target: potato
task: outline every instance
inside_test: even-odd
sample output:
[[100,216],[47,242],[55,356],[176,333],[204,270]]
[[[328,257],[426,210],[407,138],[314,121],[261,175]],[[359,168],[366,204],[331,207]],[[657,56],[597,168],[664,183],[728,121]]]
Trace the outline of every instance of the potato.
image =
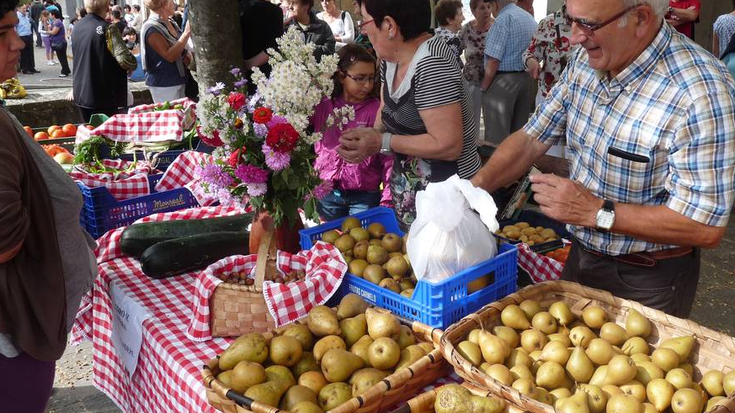
[[514,225],[510,225],[503,227],[502,232],[508,234],[506,233],[513,232],[520,232],[521,229],[518,227]]
[[519,238],[520,241],[523,242],[527,242],[528,240],[528,236],[522,234]]
[[535,234],[529,236],[529,241],[535,242],[533,243],[535,244],[539,244],[545,242],[545,239],[539,235]]
[[518,222],[514,224],[517,227],[521,229],[528,228],[530,227],[530,224],[526,222]]
[[525,228],[521,230],[521,234],[529,236],[537,234],[537,230],[534,228]]
[[537,232],[540,232],[544,230],[545,228],[541,226],[537,226],[536,228]]
[[521,235],[520,231],[516,230],[507,231],[505,232],[505,236],[510,239],[519,239],[519,238]]
[[555,238],[556,236],[556,234],[554,230],[552,229],[546,228],[539,232],[539,235],[545,238]]

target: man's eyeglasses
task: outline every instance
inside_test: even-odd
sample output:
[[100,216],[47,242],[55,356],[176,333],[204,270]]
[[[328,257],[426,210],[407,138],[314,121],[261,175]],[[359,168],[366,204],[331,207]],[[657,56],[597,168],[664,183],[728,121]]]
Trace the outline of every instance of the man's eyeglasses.
[[369,20],[365,21],[364,21],[359,24],[358,27],[358,28],[361,32],[365,26],[371,23],[374,23],[374,19]]
[[377,77],[371,76],[354,76],[346,72],[344,74],[351,79],[360,85],[363,85],[369,83],[374,83],[377,81]]
[[574,18],[568,15],[566,11],[564,11],[565,17],[570,23],[575,23],[581,28],[583,32],[587,34],[591,34],[600,29],[619,19],[632,10],[640,6],[640,4],[638,5],[630,6],[619,13],[615,15],[609,19],[603,22],[597,23],[593,23],[589,22],[584,19],[580,19]]

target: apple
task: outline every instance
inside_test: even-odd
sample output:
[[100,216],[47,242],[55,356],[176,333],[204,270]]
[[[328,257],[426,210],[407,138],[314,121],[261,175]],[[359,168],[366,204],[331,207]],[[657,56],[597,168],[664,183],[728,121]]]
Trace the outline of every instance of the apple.
[[54,156],[54,160],[58,163],[64,165],[69,165],[73,164],[74,158],[73,154],[62,152],[58,153]]

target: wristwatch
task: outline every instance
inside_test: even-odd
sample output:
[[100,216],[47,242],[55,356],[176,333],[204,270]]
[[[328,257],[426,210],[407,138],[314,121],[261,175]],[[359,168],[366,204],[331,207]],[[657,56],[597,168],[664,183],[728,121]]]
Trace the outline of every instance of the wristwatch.
[[392,151],[391,146],[391,142],[392,134],[388,132],[386,132],[382,134],[382,142],[380,152],[383,153],[391,153]]
[[608,232],[612,229],[615,220],[614,203],[609,200],[604,200],[602,207],[597,213],[596,218],[596,229],[603,232]]

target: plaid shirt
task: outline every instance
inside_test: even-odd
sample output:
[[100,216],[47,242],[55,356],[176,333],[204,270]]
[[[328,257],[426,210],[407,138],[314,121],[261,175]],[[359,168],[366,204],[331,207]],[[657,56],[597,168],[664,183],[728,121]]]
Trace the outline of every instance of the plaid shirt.
[[494,58],[500,62],[498,71],[524,71],[522,55],[527,50],[537,26],[533,16],[513,3],[504,7],[498,14],[494,23],[488,32],[485,42],[484,59],[485,66],[489,57]]
[[[735,162],[735,83],[721,62],[665,23],[653,41],[636,60],[615,78],[611,79],[590,67],[586,51],[580,48],[559,81],[525,127],[525,132],[547,144],[567,143],[572,159],[571,178],[581,183],[596,196],[616,202],[643,205],[663,205],[695,221],[712,226],[725,226],[733,203]],[[590,228],[569,226],[570,230],[587,248],[611,255],[667,249],[673,246],[653,243],[618,234],[602,233]]]

